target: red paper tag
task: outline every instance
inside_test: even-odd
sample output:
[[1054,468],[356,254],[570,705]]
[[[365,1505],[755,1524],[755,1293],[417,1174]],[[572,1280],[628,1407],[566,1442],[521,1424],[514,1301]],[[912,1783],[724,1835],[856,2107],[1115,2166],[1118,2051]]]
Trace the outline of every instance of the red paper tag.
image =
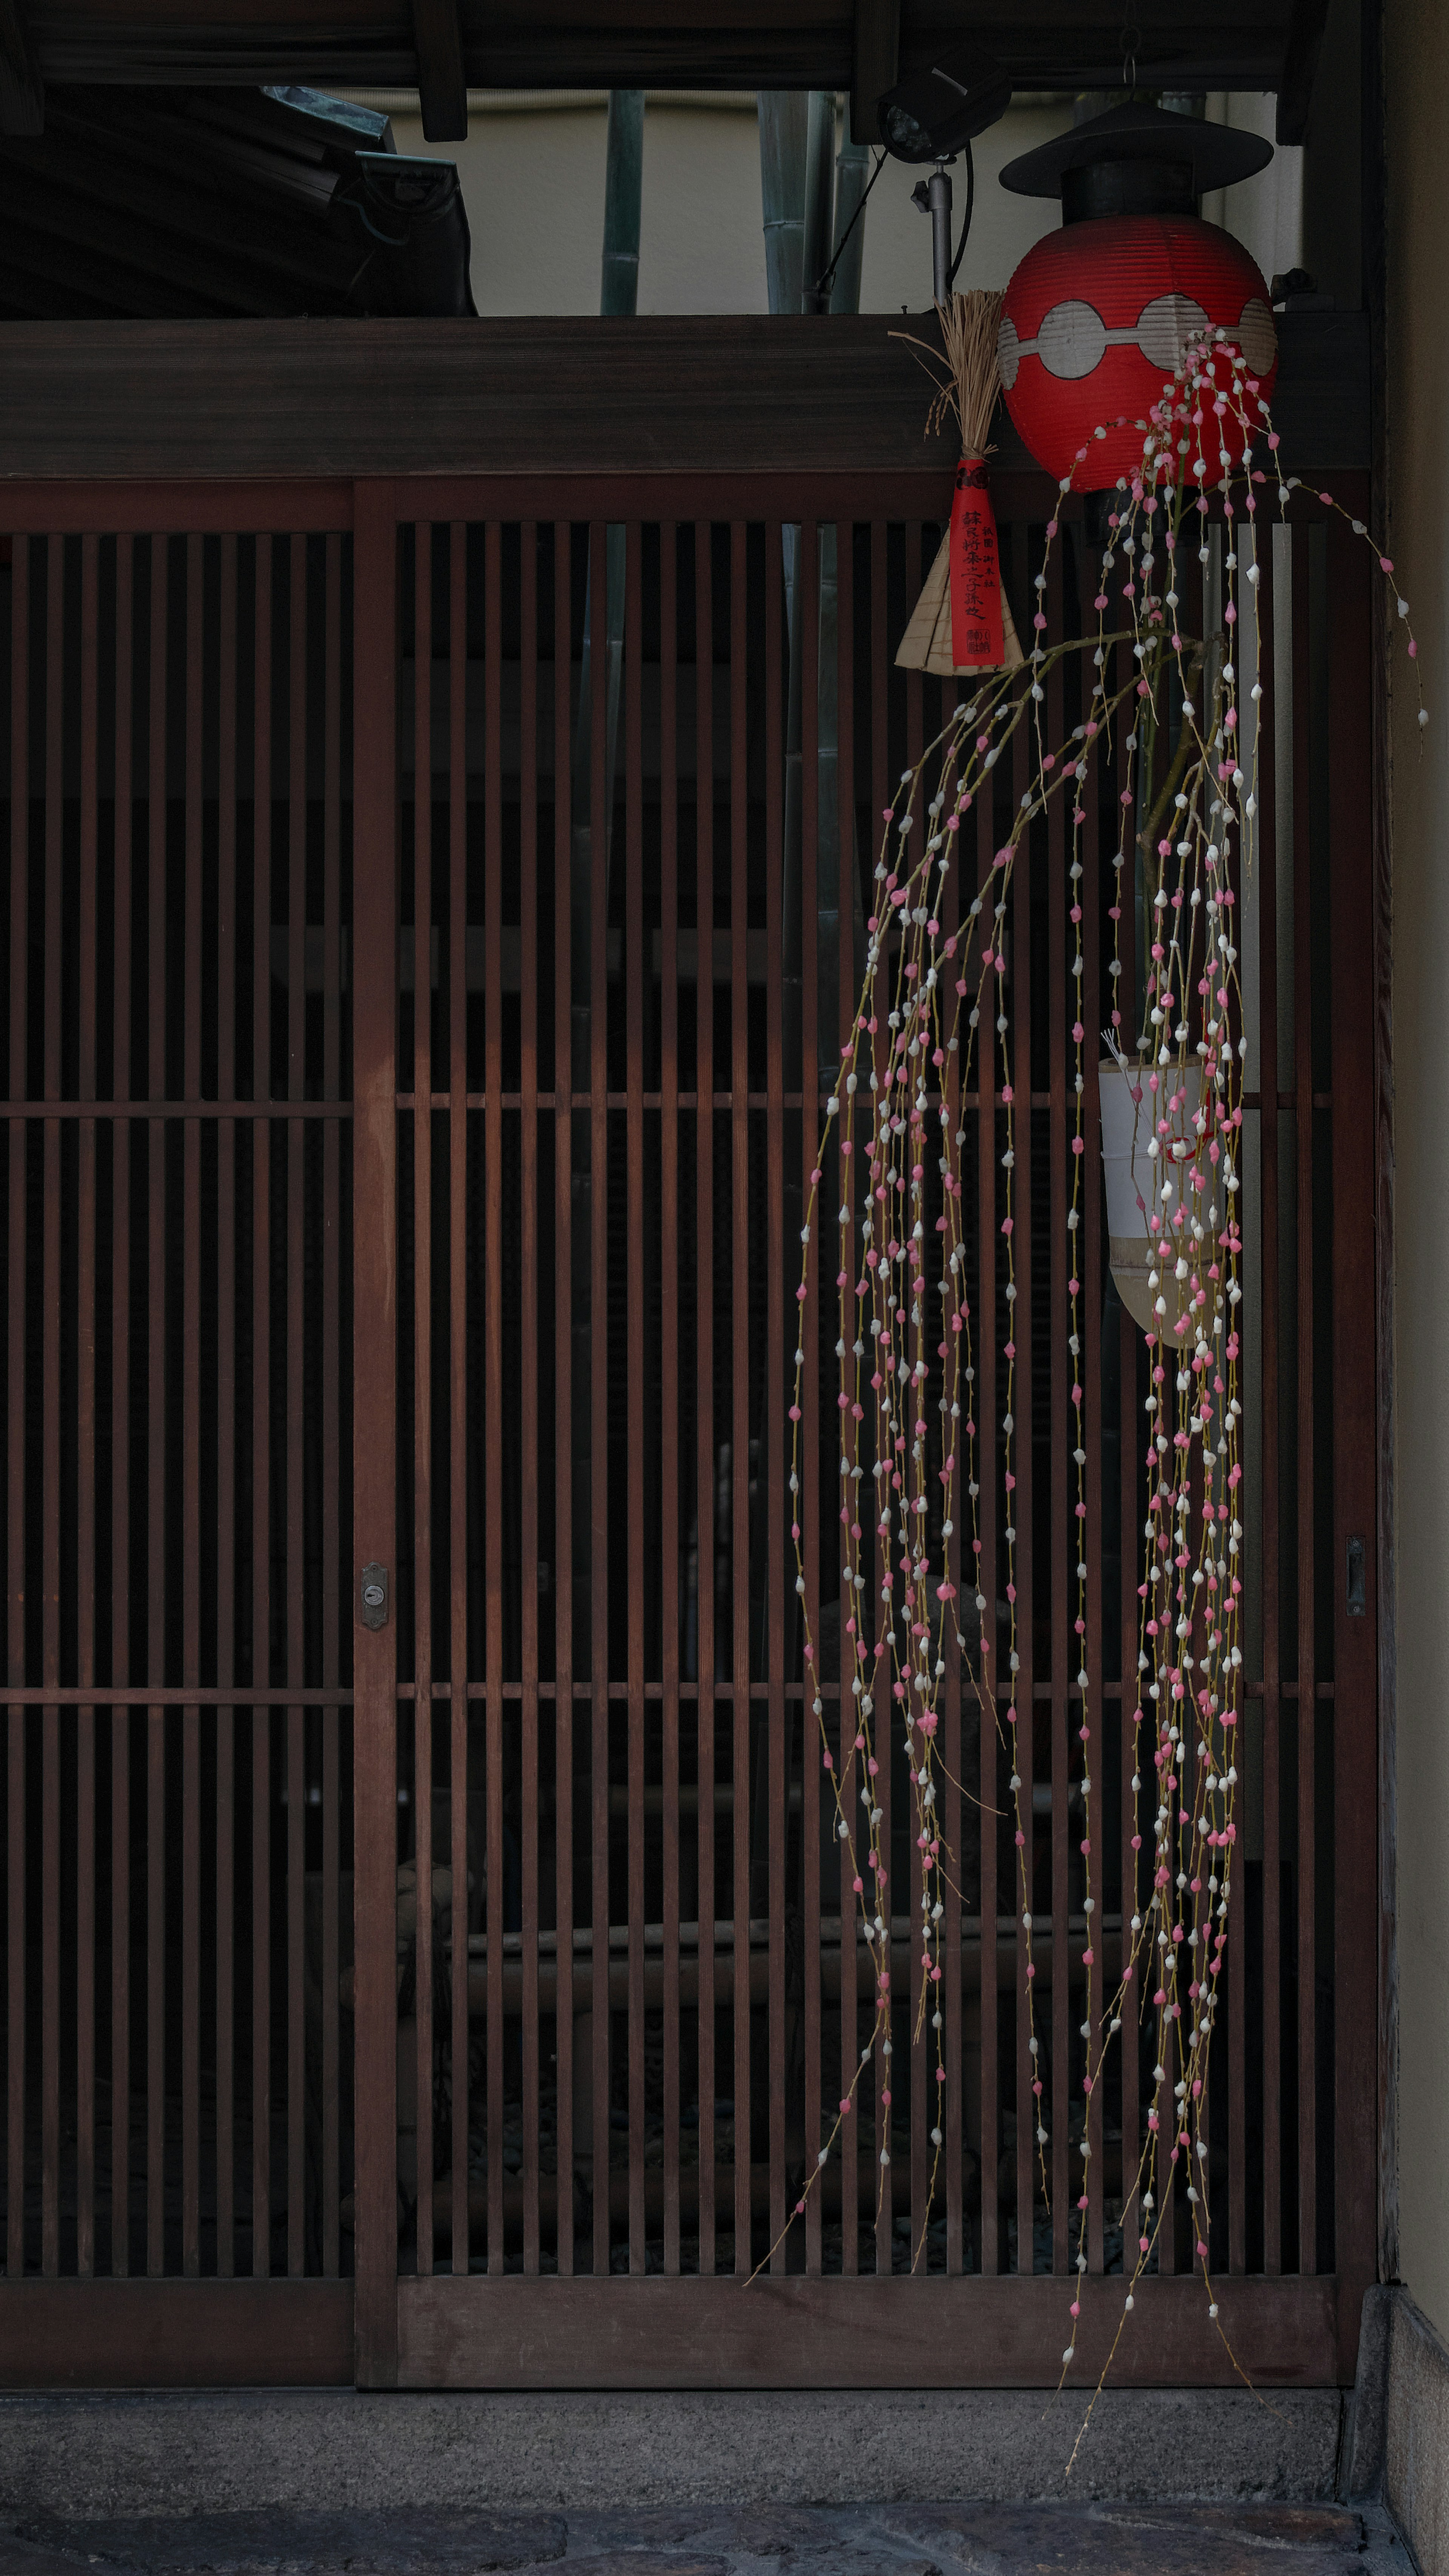
[[956,470],[950,529],[950,580],[953,664],[1001,667],[1005,654],[997,538],[985,462],[977,458],[963,458]]

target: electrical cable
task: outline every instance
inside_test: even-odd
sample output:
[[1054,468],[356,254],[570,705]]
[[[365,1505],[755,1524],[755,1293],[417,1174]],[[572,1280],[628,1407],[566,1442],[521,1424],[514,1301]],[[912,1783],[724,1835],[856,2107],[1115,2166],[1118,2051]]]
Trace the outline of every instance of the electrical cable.
[[969,141],[963,146],[967,175],[966,203],[959,242],[947,278],[948,293],[952,290],[965,250],[970,230],[974,206],[974,161]]
[[817,299],[827,296],[837,267],[856,224],[860,219],[869,196],[889,156],[883,149],[877,159],[875,167],[827,268],[815,285],[814,292]]

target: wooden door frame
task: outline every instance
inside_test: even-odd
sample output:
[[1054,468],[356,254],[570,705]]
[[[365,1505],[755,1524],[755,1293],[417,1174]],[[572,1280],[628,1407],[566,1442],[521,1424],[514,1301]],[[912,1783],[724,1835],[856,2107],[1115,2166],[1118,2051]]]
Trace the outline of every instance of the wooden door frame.
[[[715,478],[722,512],[770,514],[808,476],[818,512],[873,510],[882,474],[917,482],[922,516],[933,515],[950,458],[921,442],[922,380],[883,316],[858,324],[736,323],[433,325],[6,325],[0,415],[10,467],[0,517],[17,532],[353,530],[355,547],[354,1099],[357,1188],[388,1206],[396,1190],[393,945],[397,923],[397,528],[418,510],[506,515],[542,472],[567,476],[575,515],[639,514],[640,465]],[[374,2114],[358,2133],[357,2282],[31,2282],[0,2285],[0,2386],[184,2385],[224,2364],[235,2384],[346,2380],[365,2384],[576,2385],[584,2352],[594,2386],[699,2385],[700,2319],[717,2359],[710,2385],[1031,2384],[1037,2308],[1059,2294],[1054,2282],[763,2282],[742,2299],[733,2283],[397,2281],[394,1955],[382,1909],[359,1908],[356,2087]],[[1365,2127],[1365,2184],[1339,2167],[1340,2276],[1251,2282],[1240,2358],[1261,2385],[1351,2383],[1361,2291],[1374,2276],[1375,1966],[1341,1928],[1338,1935],[1337,2086]],[[1336,495],[1368,516],[1368,367],[1362,316],[1288,317],[1277,409],[1287,454],[1333,471]],[[385,1228],[359,1238],[354,1292],[373,1318],[354,1343],[355,1565],[395,1559],[396,1282]],[[393,1636],[355,1627],[358,1871],[395,1877],[397,1712]],[[1363,816],[1363,831],[1330,852],[1335,898],[1370,954],[1370,609],[1363,592],[1362,647],[1339,671],[1331,734],[1337,788]],[[1371,1294],[1333,1354],[1355,1491],[1336,1505],[1335,1546],[1384,1522],[1374,1439],[1376,1368]],[[1367,1083],[1334,1120],[1336,1259],[1373,1278],[1374,1091]],[[1117,2378],[1141,2386],[1178,2381],[1185,2348],[1204,2358],[1189,2282],[1150,2283]],[[1376,1705],[1375,1618],[1346,1625],[1341,1589],[1334,1608],[1338,1671]],[[1333,1027],[1346,1033],[1374,1009],[1347,937],[1335,942]],[[1378,1793],[1374,1740],[1349,1746],[1339,1731],[1336,1794],[1368,1814]],[[654,2297],[647,2364],[612,2342],[599,2301]],[[1083,2353],[1118,2294],[1104,2282],[1086,2285]],[[1334,569],[1356,599],[1368,569],[1335,538]],[[1371,1846],[1350,1856],[1356,1907],[1377,1866]],[[1025,466],[1008,439],[1002,472]]]
[[364,1625],[360,1599],[361,1567],[382,1564],[393,1590],[396,1547],[397,1266],[396,1261],[397,784],[398,518],[392,485],[384,481],[357,486],[354,513],[354,696],[353,1029],[354,1101],[354,1565],[355,2096],[369,2114],[356,2120],[356,2375],[359,2386],[387,2387],[397,2379],[396,1946],[391,1903],[363,1901],[369,1885],[394,1897],[397,1863],[397,1685],[394,1625]]
[[[358,2127],[356,2379],[365,2386],[1041,2385],[1062,2286],[1052,2278],[757,2280],[743,2297],[736,2281],[400,2277],[396,2257],[396,1961],[388,1907],[358,1907],[357,2087],[372,2116]],[[701,504],[701,478],[457,474],[360,481],[354,488],[357,711],[354,1026],[357,1236],[354,1413],[358,1444],[354,1570],[372,1558],[391,1566],[395,1544],[397,1290],[387,1223],[368,1219],[396,1206],[397,655],[399,530],[412,519],[690,517]],[[1224,2276],[1217,2290],[1232,2348],[1203,2336],[1200,2283],[1188,2277],[1139,2284],[1134,2331],[1116,2349],[1114,2385],[1155,2386],[1181,2379],[1188,2351],[1196,2384],[1280,2386],[1353,2383],[1362,2293],[1375,2276],[1375,1961],[1360,1932],[1373,1917],[1376,1853],[1339,1834],[1335,1943],[1336,2275]],[[1334,660],[1329,744],[1339,828],[1327,853],[1334,917],[1331,1007],[1334,1044],[1367,1069],[1372,1045],[1368,567],[1339,521],[1328,534],[1334,597],[1354,606]],[[1354,1293],[1334,1300],[1336,1562],[1375,1526],[1372,1084],[1333,1082],[1334,1267]],[[391,1628],[374,1635],[356,1626],[357,1882],[391,1890],[396,1863],[397,1685]],[[1336,1680],[1335,1814],[1371,1811],[1377,1785],[1376,1622],[1372,1583],[1366,1617],[1349,1619],[1342,1583],[1333,1600]],[[707,477],[707,501],[717,515],[880,514],[880,475],[780,473]],[[1105,2361],[1121,2318],[1118,2282],[1090,2277],[1081,2283],[1080,2365],[1085,2376]],[[891,476],[891,507],[940,515],[940,475]],[[1002,511],[1028,514],[1039,497],[1039,477],[999,476]],[[1345,507],[1367,509],[1366,481],[1336,477]],[[1344,1726],[1348,1706],[1368,1710],[1367,1726]]]

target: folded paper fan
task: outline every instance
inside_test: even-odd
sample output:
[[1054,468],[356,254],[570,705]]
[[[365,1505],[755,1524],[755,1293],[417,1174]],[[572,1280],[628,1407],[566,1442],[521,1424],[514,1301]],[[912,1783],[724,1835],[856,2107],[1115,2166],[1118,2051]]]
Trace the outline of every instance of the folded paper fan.
[[921,670],[939,676],[966,675],[989,668],[1017,669],[1024,663],[1004,586],[999,584],[1003,650],[1001,661],[957,663],[953,658],[953,621],[950,572],[951,535],[949,529],[943,538],[895,658],[898,667]]

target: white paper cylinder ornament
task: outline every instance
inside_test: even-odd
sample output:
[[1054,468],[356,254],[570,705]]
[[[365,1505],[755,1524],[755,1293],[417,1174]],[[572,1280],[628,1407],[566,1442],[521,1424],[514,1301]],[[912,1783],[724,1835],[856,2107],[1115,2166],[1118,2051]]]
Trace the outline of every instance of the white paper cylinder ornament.
[[[1172,1334],[1189,1283],[1176,1281],[1173,1262],[1159,1264],[1149,1236],[1147,1209],[1152,1205],[1170,1217],[1177,1204],[1176,1196],[1164,1211],[1160,1196],[1163,1177],[1190,1159],[1197,1142],[1194,1122],[1201,1100],[1201,1069],[1161,1068],[1157,1094],[1148,1089],[1150,1066],[1104,1058],[1099,1067],[1102,1166],[1107,1205],[1110,1268],[1124,1306],[1143,1330]],[[1161,1117],[1168,1118],[1168,1135],[1157,1139],[1163,1151],[1155,1158],[1147,1151]],[[1166,1300],[1166,1313],[1156,1314],[1158,1296]]]

